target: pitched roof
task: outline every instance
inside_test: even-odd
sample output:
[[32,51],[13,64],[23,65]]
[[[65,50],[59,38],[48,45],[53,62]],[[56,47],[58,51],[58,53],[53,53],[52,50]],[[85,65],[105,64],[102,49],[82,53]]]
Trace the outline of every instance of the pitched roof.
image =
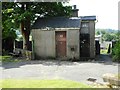
[[87,20],[88,21],[95,21],[96,20],[96,16],[81,16],[79,17],[70,17],[72,18],[64,17],[53,17],[39,18],[36,20],[32,27],[32,29],[43,29],[47,27],[56,28],[80,28],[81,23],[79,22]]
[[80,20],[82,20],[78,17],[71,18],[63,17],[52,17],[48,18],[38,18],[34,24],[32,28],[34,29],[47,28],[45,27],[58,28],[80,28]]

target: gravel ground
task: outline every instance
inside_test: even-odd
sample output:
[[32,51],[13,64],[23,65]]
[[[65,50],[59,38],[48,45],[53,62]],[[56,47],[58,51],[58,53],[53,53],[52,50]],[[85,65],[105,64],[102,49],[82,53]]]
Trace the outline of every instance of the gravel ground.
[[118,72],[118,63],[113,63],[108,55],[104,55],[97,58],[99,59],[97,61],[81,62],[83,61],[76,62],[66,61],[50,60],[42,61],[44,60],[29,61],[15,62],[7,63],[3,64],[0,68],[0,70],[2,73],[2,77],[0,77],[1,78],[5,79],[9,78],[24,79],[65,79],[77,81],[88,83],[87,79],[89,78],[93,78],[98,80],[96,81],[99,82],[103,83],[102,76],[103,74],[108,73],[112,73],[117,74]]

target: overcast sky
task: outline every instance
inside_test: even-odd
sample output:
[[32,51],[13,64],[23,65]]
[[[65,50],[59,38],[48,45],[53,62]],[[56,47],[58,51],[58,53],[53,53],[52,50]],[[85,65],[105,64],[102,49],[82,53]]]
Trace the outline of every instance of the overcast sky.
[[83,16],[96,15],[97,17],[98,22],[96,24],[96,28],[102,28],[106,29],[110,28],[111,29],[116,29],[117,31],[118,27],[118,3],[120,0],[70,0],[69,4],[72,5],[77,5],[77,7],[79,10],[79,16]]

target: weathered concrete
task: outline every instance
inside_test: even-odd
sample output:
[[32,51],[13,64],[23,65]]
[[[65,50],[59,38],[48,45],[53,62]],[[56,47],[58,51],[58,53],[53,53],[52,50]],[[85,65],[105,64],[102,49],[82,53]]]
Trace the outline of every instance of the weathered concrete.
[[[68,28],[69,27],[61,28],[54,27],[56,28],[47,27],[43,29],[34,29],[32,30],[32,34],[34,42],[33,53],[35,53],[35,57],[38,57],[38,59],[43,58],[56,58],[56,47],[55,32],[58,31],[66,31],[66,38],[67,36],[66,44],[67,42],[66,49],[66,55],[68,55],[64,58],[69,59],[73,58],[80,59],[80,34],[90,34],[88,35],[89,37],[89,43],[85,44],[90,46],[86,47],[90,49],[86,52],[89,52],[89,55],[86,56],[91,56],[88,58],[95,58],[95,19],[89,20],[85,19],[81,21],[80,21],[79,24],[81,23],[81,29],[80,26],[76,28],[70,28],[72,27]],[[77,23],[78,25],[78,21]],[[64,27],[64,25],[62,26]]]
[[89,27],[90,39],[90,58],[95,58],[95,22],[94,21],[90,21],[89,23]]
[[81,22],[84,24],[81,28],[80,33],[83,34],[89,34],[90,35],[89,39],[90,37],[90,47],[89,45],[90,51],[89,50],[90,54],[90,58],[95,58],[95,22],[93,21],[85,21]]
[[[41,30],[43,29],[32,30],[32,34],[34,42],[34,50],[33,50],[35,54],[35,57],[40,58],[55,58],[56,56],[56,51],[55,36],[55,32],[58,31],[66,31],[66,38],[67,36],[66,44],[67,42],[66,49],[67,49],[66,52],[67,54],[66,59],[70,59],[74,57],[74,58],[79,59],[79,28],[77,29],[65,29],[59,30],[61,29],[51,30]],[[71,48],[74,48],[75,50],[76,51],[72,51]]]
[[[67,57],[72,58],[76,57],[74,58],[79,59],[79,29],[75,30],[71,30],[67,31]],[[71,50],[71,48],[74,48],[74,51]]]
[[[89,34],[90,33],[89,28],[89,22],[87,21],[85,21],[80,24],[82,24],[81,27],[80,33],[83,34]],[[83,26],[83,24],[84,24],[84,25]],[[85,26],[86,25],[88,26]]]
[[38,30],[34,30],[32,33],[33,38],[34,42],[34,52],[36,57],[38,58],[42,57],[41,58],[53,57],[57,56],[55,54],[55,32],[53,31],[48,31]]

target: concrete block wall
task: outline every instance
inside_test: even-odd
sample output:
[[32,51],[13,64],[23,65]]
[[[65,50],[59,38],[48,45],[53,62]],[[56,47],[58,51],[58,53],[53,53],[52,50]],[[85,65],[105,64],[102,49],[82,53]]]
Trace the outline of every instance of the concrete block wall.
[[56,56],[55,51],[55,32],[54,31],[50,31],[38,30],[33,30],[32,33],[33,38],[34,42],[34,51],[33,49],[36,58],[39,58],[37,59],[42,58],[51,57],[51,58]]
[[[66,29],[58,30],[60,29],[54,30],[45,30],[35,29],[37,30],[32,30],[32,34],[34,42],[34,48],[33,52],[34,51],[33,53],[35,54],[35,57],[39,59],[40,58],[56,58],[56,51],[55,36],[55,32],[58,31],[66,31],[66,38],[67,36],[66,44],[67,42],[66,48],[67,58],[65,59],[70,59],[74,57],[77,59],[79,59],[79,29],[72,29],[68,30],[70,29]],[[75,48],[75,51],[74,52],[70,50],[72,49],[70,48]]]
[[[70,58],[74,58],[79,59],[79,29],[75,29],[77,30],[71,30],[67,31],[67,57]],[[74,50],[70,50],[73,49],[74,48]]]
[[94,21],[90,21],[89,23],[89,27],[90,37],[90,58],[95,58],[95,22]]
[[90,36],[90,58],[95,58],[95,22],[93,21],[85,21],[81,22],[84,23],[88,25],[89,26],[84,28],[82,27],[80,31],[82,35],[83,34],[89,34]]

